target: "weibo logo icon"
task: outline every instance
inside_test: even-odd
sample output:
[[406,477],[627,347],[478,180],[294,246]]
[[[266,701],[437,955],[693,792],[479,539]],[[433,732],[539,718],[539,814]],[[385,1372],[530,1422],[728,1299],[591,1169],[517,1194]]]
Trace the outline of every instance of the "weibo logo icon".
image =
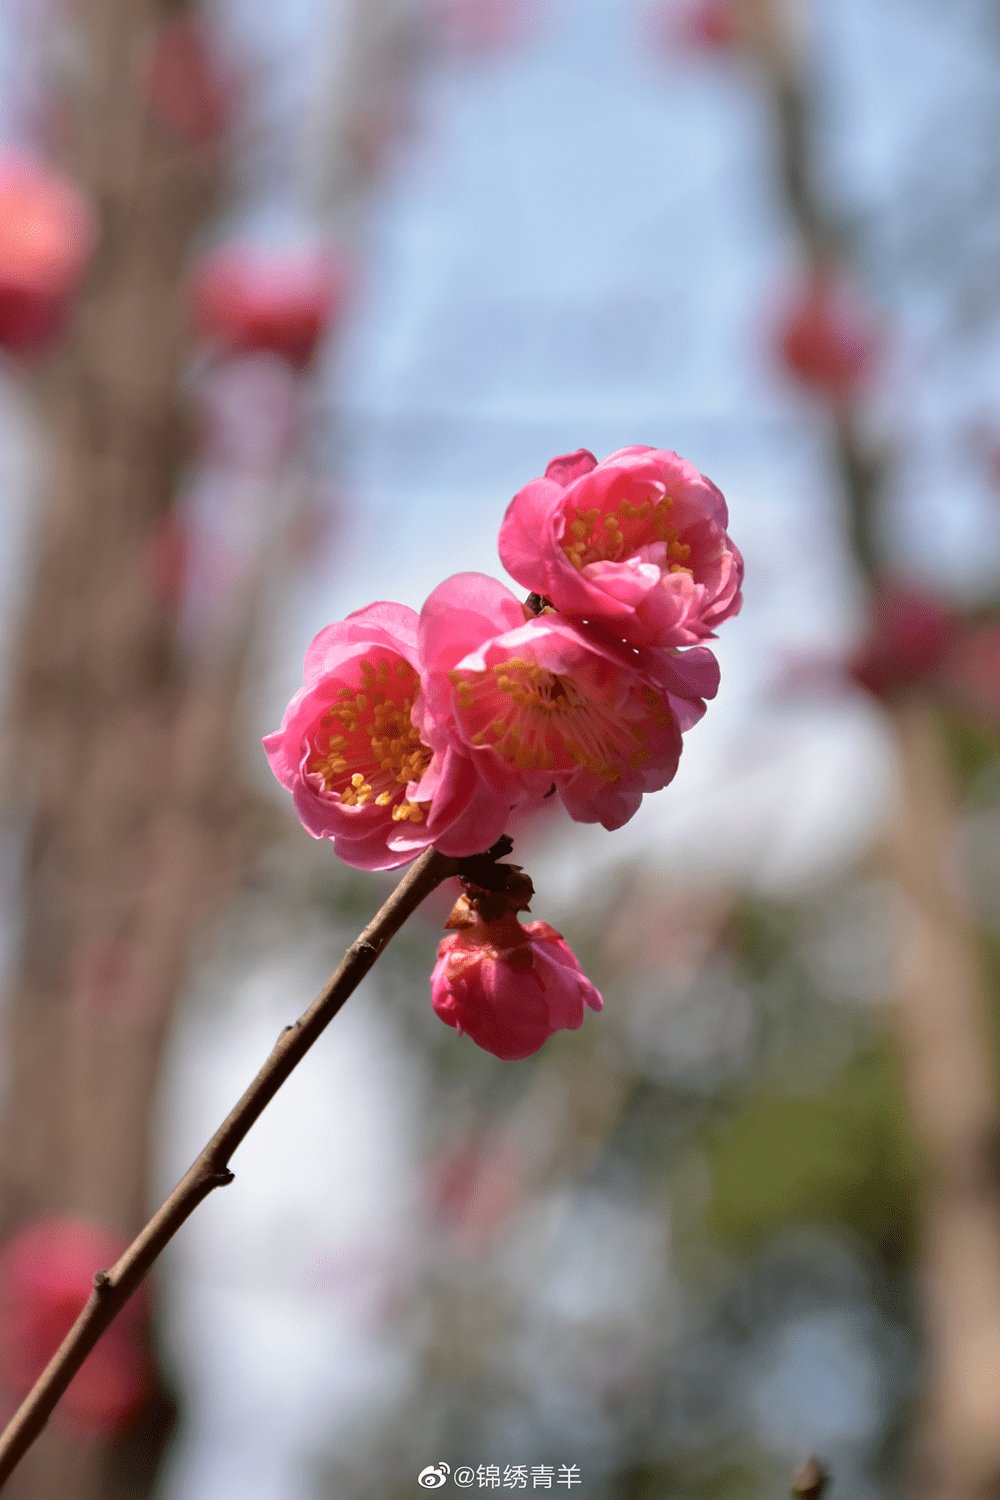
[[450,1467],[447,1463],[443,1462],[436,1467],[431,1465],[426,1466],[418,1475],[418,1482],[422,1487],[431,1489],[443,1487],[445,1483],[450,1472]]

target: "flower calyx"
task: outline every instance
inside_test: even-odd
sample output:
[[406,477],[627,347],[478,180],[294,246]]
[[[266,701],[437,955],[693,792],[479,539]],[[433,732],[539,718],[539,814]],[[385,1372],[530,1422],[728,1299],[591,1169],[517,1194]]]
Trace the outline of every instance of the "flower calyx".
[[530,909],[530,902],[534,895],[533,883],[521,866],[497,863],[499,856],[511,852],[514,843],[506,835],[486,853],[462,861],[459,873],[464,893],[455,904],[445,925],[446,929],[457,930],[499,922],[505,918]]

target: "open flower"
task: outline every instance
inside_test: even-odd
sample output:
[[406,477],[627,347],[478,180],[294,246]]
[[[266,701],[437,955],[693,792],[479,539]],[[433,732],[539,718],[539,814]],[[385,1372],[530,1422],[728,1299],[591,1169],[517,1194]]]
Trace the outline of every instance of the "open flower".
[[560,611],[614,637],[640,647],[684,647],[711,637],[717,625],[740,610],[743,560],[727,535],[728,513],[722,493],[691,464],[669,451],[637,446],[619,450],[600,462],[586,449],[553,459],[542,478],[533,480],[513,498],[499,532],[499,553],[505,568],[520,583],[550,601]]
[[280,729],[263,740],[274,776],[292,793],[297,817],[314,837],[332,838],[338,858],[359,869],[391,869],[409,861],[430,844],[446,844],[445,853],[474,854],[489,846],[502,832],[508,809],[480,779],[470,760],[445,743],[437,755],[410,718],[419,690],[416,613],[401,605],[384,602],[369,606],[320,631],[305,656],[305,684],[288,706]]
[[682,731],[704,712],[704,696],[716,692],[718,667],[707,649],[676,656],[660,651],[634,651],[618,642],[595,640],[552,611],[529,617],[514,596],[497,581],[480,574],[458,574],[439,586],[429,597],[419,618],[423,697],[414,715],[427,745],[458,747],[502,806],[537,803],[554,788],[573,818],[617,829],[636,812],[643,794],[665,786],[677,772]]
[[462,897],[449,923],[459,929],[442,940],[431,979],[432,1006],[440,1018],[463,1034],[468,1034],[478,1046],[504,1060],[519,1060],[534,1054],[555,1031],[580,1027],[587,1006],[596,1011],[602,1009],[602,997],[581,970],[579,963],[560,933],[541,920],[522,925],[512,911],[493,921],[486,921]]

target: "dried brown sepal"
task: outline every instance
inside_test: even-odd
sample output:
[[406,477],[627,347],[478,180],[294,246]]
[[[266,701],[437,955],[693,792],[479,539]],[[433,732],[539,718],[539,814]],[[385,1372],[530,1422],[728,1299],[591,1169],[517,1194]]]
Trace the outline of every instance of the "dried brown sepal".
[[446,930],[459,930],[477,925],[479,919],[470,904],[468,896],[463,894],[454,905],[444,926]]
[[456,904],[446,925],[455,928],[473,925],[476,920],[491,922],[499,920],[506,915],[529,909],[535,891],[532,882],[519,865],[497,863],[499,859],[513,851],[513,842],[508,835],[504,835],[484,854],[463,858],[457,869],[465,894]]
[[456,912],[464,899],[467,904],[466,908],[476,912],[483,921],[490,922],[496,921],[507,915],[529,910],[534,893],[533,882],[520,866],[513,865],[496,865],[487,884],[481,884],[465,876],[461,877],[465,895],[456,905]]

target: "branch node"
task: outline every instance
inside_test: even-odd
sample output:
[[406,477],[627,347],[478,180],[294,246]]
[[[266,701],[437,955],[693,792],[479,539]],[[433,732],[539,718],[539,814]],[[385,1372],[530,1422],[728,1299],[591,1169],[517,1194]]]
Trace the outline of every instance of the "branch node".
[[95,1273],[93,1281],[93,1287],[95,1291],[100,1296],[106,1295],[112,1287],[113,1283],[111,1273],[107,1270],[100,1270]]
[[367,942],[357,942],[356,949],[359,955],[371,955],[373,958],[377,958],[380,950],[374,944]]
[[213,1187],[222,1187],[227,1186],[235,1180],[235,1173],[227,1167],[211,1174],[209,1181]]

